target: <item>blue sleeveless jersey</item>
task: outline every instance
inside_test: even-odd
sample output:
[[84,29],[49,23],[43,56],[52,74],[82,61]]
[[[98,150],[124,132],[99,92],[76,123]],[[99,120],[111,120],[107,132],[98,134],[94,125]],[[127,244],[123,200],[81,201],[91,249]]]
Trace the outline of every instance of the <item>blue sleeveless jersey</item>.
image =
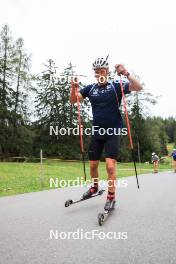
[[[121,114],[119,108],[121,104],[122,96],[120,84],[120,82],[118,81],[110,83],[109,81],[106,85],[100,86],[97,84],[91,84],[80,90],[80,92],[84,98],[88,97],[92,107],[93,120],[93,124],[94,126],[98,126],[104,128],[122,128],[122,119]],[[123,84],[124,94],[128,94],[130,93],[129,88],[129,83],[127,82],[123,82]]]

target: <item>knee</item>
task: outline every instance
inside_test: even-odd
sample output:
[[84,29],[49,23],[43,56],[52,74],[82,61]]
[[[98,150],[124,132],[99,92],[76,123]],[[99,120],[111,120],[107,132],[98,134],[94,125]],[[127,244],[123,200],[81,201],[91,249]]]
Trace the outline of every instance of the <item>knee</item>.
[[111,175],[115,175],[115,166],[111,165],[109,165],[107,164],[106,166],[108,174]]
[[94,161],[96,162],[91,162],[90,165],[90,170],[92,171],[96,171],[98,168],[98,162]]

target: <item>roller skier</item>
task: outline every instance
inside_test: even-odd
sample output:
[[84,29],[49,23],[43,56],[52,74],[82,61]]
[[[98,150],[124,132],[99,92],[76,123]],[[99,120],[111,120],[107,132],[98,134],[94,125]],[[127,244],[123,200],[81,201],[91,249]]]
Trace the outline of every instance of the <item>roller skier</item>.
[[[121,103],[122,97],[120,82],[118,81],[108,82],[109,66],[107,59],[99,58],[94,61],[93,66],[94,75],[97,81],[96,83],[88,85],[79,91],[78,83],[72,81],[71,87],[70,102],[73,104],[77,102],[77,98],[81,103],[86,98],[88,98],[92,106],[93,120],[93,126],[97,128],[92,135],[88,152],[90,168],[90,173],[92,180],[92,186],[83,194],[82,199],[87,199],[97,194],[99,190],[98,183],[98,168],[103,149],[105,150],[105,155],[108,184],[108,192],[104,208],[105,211],[109,211],[115,203],[115,192],[116,170],[116,161],[119,151],[119,142],[117,130],[122,128],[122,119],[119,107]],[[123,81],[123,88],[124,94],[129,94],[133,91],[139,91],[142,89],[142,85],[130,74],[122,64],[116,64],[115,68],[119,76],[124,75],[127,81]],[[106,132],[102,136],[102,129]]]

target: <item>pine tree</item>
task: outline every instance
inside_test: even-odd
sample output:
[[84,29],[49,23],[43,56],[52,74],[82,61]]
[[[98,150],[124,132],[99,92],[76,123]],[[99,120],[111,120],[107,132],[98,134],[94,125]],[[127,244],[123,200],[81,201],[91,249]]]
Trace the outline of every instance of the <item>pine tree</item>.
[[20,37],[18,40],[14,41],[11,35],[10,28],[6,25],[2,29],[0,36],[0,123],[1,127],[0,140],[0,154],[4,156],[13,155],[19,155],[27,151],[29,146],[24,143],[29,141],[31,143],[28,129],[26,126],[29,120],[27,110],[27,103],[26,101],[29,93],[30,85],[30,81],[31,77],[29,73],[30,58],[24,50],[23,41]]
[[10,110],[12,106],[12,94],[13,90],[12,87],[13,73],[12,68],[13,68],[12,64],[13,56],[13,44],[11,34],[9,27],[6,24],[2,29],[0,35],[0,131],[0,154],[3,156],[8,154],[10,150],[10,143],[8,140],[11,135],[12,131],[11,121],[10,123],[11,117]]
[[[71,64],[65,69],[61,73],[58,79],[57,72],[57,68],[53,60],[49,60],[47,64],[45,65],[46,69],[38,78],[37,82],[36,95],[36,112],[39,119],[34,123],[38,130],[41,140],[37,138],[36,141],[36,152],[38,152],[39,148],[44,148],[44,150],[48,155],[64,157],[65,158],[74,158],[79,156],[79,146],[78,137],[71,135],[64,135],[58,134],[57,136],[53,135],[49,135],[50,127],[58,128],[58,132],[60,129],[75,128],[77,125],[77,107],[72,105],[69,100],[70,94],[70,86],[71,78],[73,75],[73,68]],[[87,114],[85,109],[86,101],[82,109],[82,115],[85,120]]]
[[[131,129],[133,141],[135,158],[138,162],[149,160],[151,154],[153,142],[152,138],[148,135],[150,135],[150,128],[147,126],[146,119],[150,113],[150,106],[156,104],[156,99],[152,94],[147,92],[144,90],[137,92],[133,92],[128,96],[127,97],[127,102],[130,122],[131,124]],[[131,160],[131,156],[129,153],[127,156],[127,152],[124,148],[124,150],[122,150],[122,157],[126,156],[125,157],[125,158],[129,157]],[[123,147],[125,147],[129,145],[127,142],[129,141],[128,137],[124,138],[123,139]],[[140,80],[139,76],[135,75],[136,80],[137,78],[140,82]],[[145,87],[145,84],[143,83],[143,87]],[[128,152],[130,153],[129,149],[128,147]]]

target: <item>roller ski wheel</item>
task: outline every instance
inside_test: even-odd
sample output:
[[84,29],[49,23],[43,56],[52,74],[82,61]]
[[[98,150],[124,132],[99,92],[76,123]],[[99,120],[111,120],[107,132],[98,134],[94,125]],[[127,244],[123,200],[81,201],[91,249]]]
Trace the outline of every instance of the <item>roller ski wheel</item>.
[[99,213],[98,216],[98,223],[101,227],[105,221],[113,210],[114,210],[116,201],[115,200],[109,201],[107,200],[104,208],[104,212],[103,213]]
[[104,221],[104,214],[103,213],[99,213],[98,216],[98,222],[101,227]]
[[65,207],[68,207],[74,202],[70,199],[65,202]]

